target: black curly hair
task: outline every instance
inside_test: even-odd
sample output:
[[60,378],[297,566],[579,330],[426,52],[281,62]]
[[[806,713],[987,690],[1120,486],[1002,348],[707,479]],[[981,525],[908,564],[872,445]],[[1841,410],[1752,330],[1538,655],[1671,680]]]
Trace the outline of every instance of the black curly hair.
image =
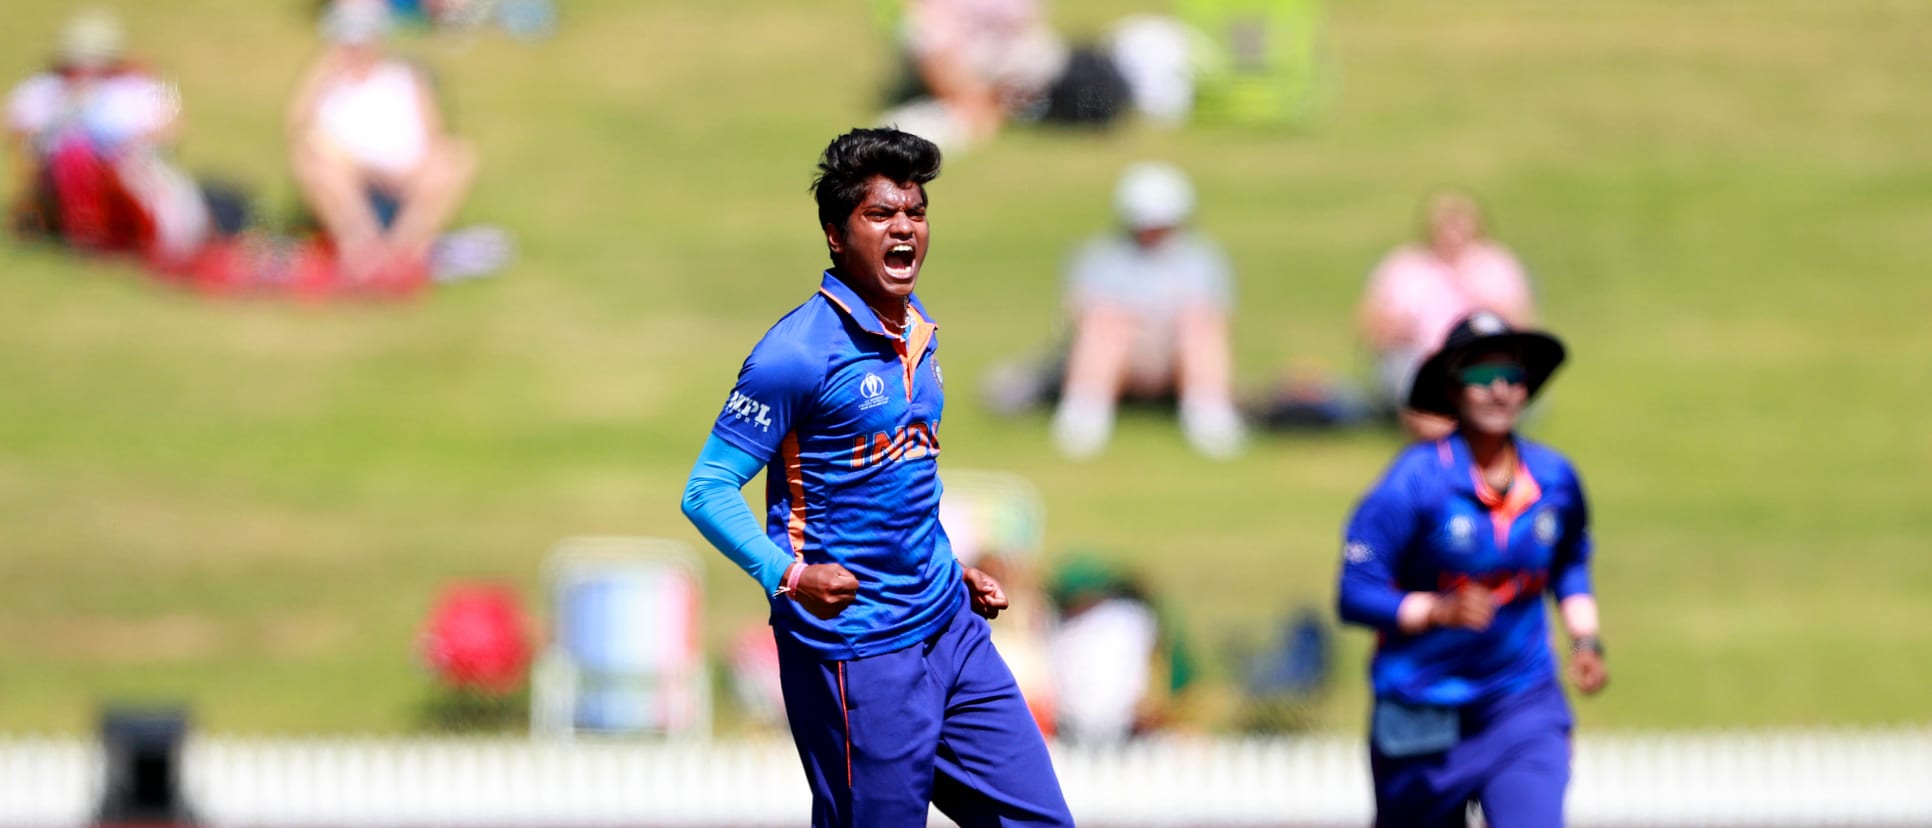
[[867,184],[873,176],[882,176],[898,184],[917,184],[923,197],[928,198],[924,185],[938,177],[942,161],[940,148],[924,138],[892,128],[857,128],[833,140],[822,153],[812,187],[816,201],[820,227],[835,225],[843,228],[853,212],[865,197]]

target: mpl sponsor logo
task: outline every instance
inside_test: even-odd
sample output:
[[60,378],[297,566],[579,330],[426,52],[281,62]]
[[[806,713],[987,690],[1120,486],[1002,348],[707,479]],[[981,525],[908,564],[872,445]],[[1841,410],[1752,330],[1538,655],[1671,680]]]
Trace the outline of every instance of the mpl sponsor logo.
[[743,392],[733,391],[725,407],[725,411],[733,413],[738,419],[752,423],[764,431],[769,431],[772,423],[769,417],[771,406],[759,402]]

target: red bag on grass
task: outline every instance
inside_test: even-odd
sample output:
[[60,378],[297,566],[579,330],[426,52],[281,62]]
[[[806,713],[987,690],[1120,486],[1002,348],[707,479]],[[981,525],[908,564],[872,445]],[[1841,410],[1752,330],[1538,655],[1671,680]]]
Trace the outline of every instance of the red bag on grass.
[[462,584],[446,588],[432,612],[421,637],[422,656],[441,683],[447,687],[501,694],[516,690],[526,679],[531,653],[525,617],[513,592],[505,586],[488,584]]

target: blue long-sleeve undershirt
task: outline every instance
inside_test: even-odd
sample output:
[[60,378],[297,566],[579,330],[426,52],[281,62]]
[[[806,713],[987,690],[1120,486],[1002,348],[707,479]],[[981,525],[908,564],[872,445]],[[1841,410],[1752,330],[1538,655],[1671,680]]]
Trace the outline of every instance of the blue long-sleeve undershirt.
[[713,435],[708,439],[691,471],[682,499],[682,511],[710,543],[757,581],[768,596],[776,592],[787,568],[796,559],[780,548],[764,534],[755,515],[742,497],[741,489],[766,466],[763,460]]

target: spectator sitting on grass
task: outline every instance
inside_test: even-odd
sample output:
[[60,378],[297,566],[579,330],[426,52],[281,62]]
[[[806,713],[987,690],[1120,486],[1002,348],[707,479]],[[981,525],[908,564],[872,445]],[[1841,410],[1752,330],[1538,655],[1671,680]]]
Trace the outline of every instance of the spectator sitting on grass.
[[181,124],[177,88],[131,61],[124,51],[125,32],[118,18],[104,10],[79,12],[63,28],[54,65],[16,86],[7,99],[7,126],[20,194],[13,210],[15,227],[29,235],[53,236],[78,249],[99,252],[131,252],[178,260],[198,249],[209,229],[208,213],[197,186],[165,159]]
[[918,102],[888,114],[886,118],[941,144],[968,148],[993,138],[1012,112],[1037,107],[1068,62],[1070,50],[1049,24],[1040,0],[902,0],[901,36],[905,58],[910,70],[904,96]]
[[344,274],[356,280],[396,269],[425,267],[432,243],[457,210],[478,164],[471,145],[448,134],[430,85],[416,66],[387,54],[382,44],[390,25],[388,8],[379,0],[336,0],[324,13],[323,31],[330,43],[301,84],[287,115],[293,170],[303,196],[335,248]]
[[988,401],[996,411],[1011,413],[1057,399],[1052,435],[1064,454],[1076,460],[1098,455],[1110,438],[1117,406],[1122,400],[1168,404],[1177,399],[1183,432],[1198,451],[1213,458],[1227,458],[1241,451],[1246,433],[1233,403],[1229,322],[1233,289],[1228,259],[1215,241],[1186,227],[1196,202],[1192,185],[1180,170],[1158,162],[1131,165],[1119,179],[1114,203],[1122,228],[1091,240],[1077,251],[1070,268],[1066,300],[1074,337],[1066,356],[1035,365],[1013,365],[996,371],[988,380]]

